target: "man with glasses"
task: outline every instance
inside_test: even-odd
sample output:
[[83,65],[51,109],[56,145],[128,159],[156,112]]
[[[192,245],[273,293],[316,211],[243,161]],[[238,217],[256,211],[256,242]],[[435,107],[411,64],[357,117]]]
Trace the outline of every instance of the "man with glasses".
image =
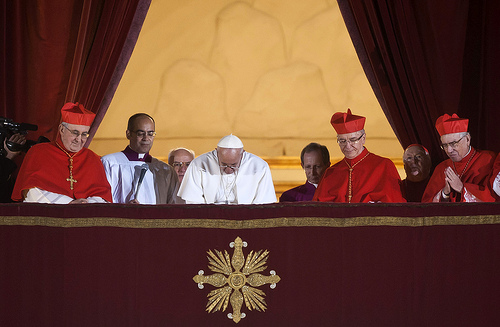
[[244,151],[243,144],[239,138],[231,134],[222,138],[217,145],[216,149],[201,155],[193,160],[187,170],[179,190],[178,195],[189,204],[259,204],[276,202],[276,196],[269,166],[265,161],[255,155]]
[[495,201],[492,195],[489,183],[489,179],[492,169],[495,157],[494,152],[474,149],[470,144],[472,138],[468,132],[468,119],[463,119],[454,114],[452,116],[445,114],[438,118],[435,126],[440,136],[441,148],[445,151],[449,158],[439,164],[435,169],[433,173],[422,198],[422,202],[491,202]]
[[129,118],[126,132],[126,136],[129,141],[129,145],[121,152],[110,154],[101,158],[105,169],[107,178],[112,188],[113,202],[117,203],[160,204],[183,203],[176,195],[179,183],[177,175],[172,167],[166,163],[151,156],[149,152],[152,148],[154,139],[156,135],[154,118],[145,113],[137,113]]
[[61,110],[62,121],[59,126],[56,140],[51,143],[42,143],[34,145],[26,154],[18,175],[12,196],[13,200],[18,201],[61,204],[95,203],[112,201],[110,186],[107,181],[103,167],[98,156],[90,150],[83,147],[89,135],[89,129],[96,115],[85,108],[80,103],[66,103]]
[[421,202],[422,196],[428,183],[432,164],[430,155],[427,149],[423,146],[419,144],[412,144],[405,149],[403,156],[404,169],[407,177],[401,183],[401,190],[404,198],[409,202]]
[[170,151],[168,157],[168,163],[173,167],[177,174],[179,179],[179,183],[182,183],[183,178],[187,169],[191,162],[195,158],[195,154],[193,150],[188,149],[180,147],[181,148],[176,148]]
[[337,112],[332,116],[331,123],[337,134],[337,142],[345,158],[327,169],[315,193],[313,201],[358,203],[379,202],[406,202],[401,193],[400,186],[400,178],[394,163],[390,160],[371,153],[364,147],[366,135],[364,129],[365,117],[353,115],[349,108],[347,113]]

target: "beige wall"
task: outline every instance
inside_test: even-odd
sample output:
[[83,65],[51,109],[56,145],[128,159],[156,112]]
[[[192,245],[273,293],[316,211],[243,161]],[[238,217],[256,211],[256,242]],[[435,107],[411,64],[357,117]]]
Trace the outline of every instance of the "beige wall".
[[[349,106],[355,114],[366,116],[367,149],[378,154],[393,158],[400,158],[402,151],[368,83],[357,57],[335,0],[259,0],[249,1],[211,0],[153,0],[134,52],[111,105],[90,147],[94,151],[102,155],[122,150],[126,146],[125,131],[128,117],[137,112],[147,112],[155,117],[157,134],[152,152],[154,156],[165,157],[171,148],[181,146],[192,148],[199,154],[211,150],[222,136],[232,133],[243,139],[246,150],[266,158],[296,157],[307,143],[314,141],[327,145],[333,158],[340,158],[341,154],[335,141],[334,131],[329,123],[331,115],[337,111],[346,111]],[[296,179],[290,176],[278,177],[274,177],[281,180]]]

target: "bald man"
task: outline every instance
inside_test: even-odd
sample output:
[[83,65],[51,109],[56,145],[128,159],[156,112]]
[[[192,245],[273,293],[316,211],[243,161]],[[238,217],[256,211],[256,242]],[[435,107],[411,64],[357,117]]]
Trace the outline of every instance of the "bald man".
[[177,175],[172,167],[166,163],[153,157],[149,154],[156,136],[154,119],[149,115],[145,113],[137,113],[130,117],[128,121],[127,129],[125,133],[128,140],[129,144],[123,151],[106,155],[101,159],[105,169],[107,178],[112,189],[113,202],[118,203],[149,204],[164,204],[183,203],[177,196],[178,185],[179,183]]
[[405,149],[403,156],[404,169],[407,177],[401,183],[401,191],[407,202],[421,202],[422,196],[430,178],[431,165],[431,158],[427,149],[419,144],[412,144]]

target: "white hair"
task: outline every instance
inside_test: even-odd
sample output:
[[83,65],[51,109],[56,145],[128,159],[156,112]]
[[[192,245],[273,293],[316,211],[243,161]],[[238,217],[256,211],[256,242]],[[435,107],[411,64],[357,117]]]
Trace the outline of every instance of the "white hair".
[[182,147],[178,147],[170,150],[168,156],[168,163],[173,165],[174,153],[179,150],[184,150],[188,152],[192,155],[193,159],[195,158],[195,153],[193,150]]

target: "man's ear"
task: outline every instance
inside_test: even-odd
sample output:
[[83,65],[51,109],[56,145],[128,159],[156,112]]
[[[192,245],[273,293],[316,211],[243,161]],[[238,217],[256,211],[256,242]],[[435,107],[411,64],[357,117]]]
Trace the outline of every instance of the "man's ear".
[[127,128],[126,133],[126,137],[129,141],[130,140],[131,134],[131,133]]

